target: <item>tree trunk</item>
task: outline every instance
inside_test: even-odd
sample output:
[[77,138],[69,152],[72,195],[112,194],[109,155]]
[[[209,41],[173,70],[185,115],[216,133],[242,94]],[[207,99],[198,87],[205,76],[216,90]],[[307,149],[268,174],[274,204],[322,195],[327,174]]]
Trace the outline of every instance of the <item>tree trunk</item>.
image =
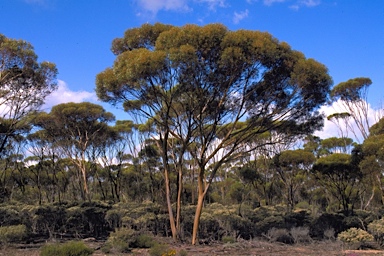
[[204,188],[204,175],[199,174],[198,179],[198,197],[194,220],[192,236],[192,245],[195,245],[197,241],[197,237],[200,219],[202,211],[205,194],[206,190]]
[[165,181],[166,193],[166,200],[168,209],[170,224],[172,235],[173,238],[176,242],[177,238],[177,231],[175,223],[175,221],[172,208],[171,199],[170,186],[169,175],[169,171],[166,167],[164,170]]
[[179,237],[181,233],[180,218],[181,220],[181,201],[183,185],[183,181],[182,179],[183,177],[182,172],[182,168],[180,165],[178,173],[178,190],[177,195],[176,214],[176,226],[177,236]]

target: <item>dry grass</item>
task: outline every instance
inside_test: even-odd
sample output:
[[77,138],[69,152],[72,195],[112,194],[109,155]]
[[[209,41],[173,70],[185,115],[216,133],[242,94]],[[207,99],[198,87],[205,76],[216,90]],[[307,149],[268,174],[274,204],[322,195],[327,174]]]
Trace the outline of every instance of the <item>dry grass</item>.
[[[218,256],[223,255],[256,256],[288,256],[292,255],[299,256],[317,256],[321,255],[332,256],[355,256],[384,255],[384,251],[378,250],[347,250],[342,243],[333,241],[316,242],[306,245],[287,245],[279,243],[271,243],[260,240],[246,241],[248,240],[241,240],[235,243],[230,243],[226,244],[218,243],[207,245],[192,246],[188,244],[175,243],[167,239],[163,241],[168,243],[170,247],[178,252],[182,250],[186,251],[188,256]],[[17,248],[9,246],[5,248],[0,249],[0,256],[39,256],[39,248],[34,247],[26,248]],[[148,249],[135,249],[132,253],[109,254],[107,255],[120,256],[149,256]],[[99,248],[102,246],[102,242],[92,242],[87,244],[93,248],[98,248],[93,255],[96,256],[106,256]]]

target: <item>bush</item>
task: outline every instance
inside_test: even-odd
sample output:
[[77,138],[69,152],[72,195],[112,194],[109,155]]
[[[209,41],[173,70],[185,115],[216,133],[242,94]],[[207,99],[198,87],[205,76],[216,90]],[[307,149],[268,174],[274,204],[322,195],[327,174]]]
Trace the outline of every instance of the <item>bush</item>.
[[25,225],[11,225],[13,226],[8,226],[0,227],[0,243],[3,244],[15,242],[19,242],[26,238],[27,236],[27,229]]
[[155,245],[154,237],[150,235],[144,234],[140,234],[142,235],[137,236],[135,240],[129,245],[133,248],[150,248]]
[[311,237],[321,239],[325,238],[324,237],[324,232],[329,229],[333,229],[336,234],[340,233],[341,231],[345,230],[344,223],[343,219],[344,220],[345,216],[341,214],[335,214],[325,213],[321,215],[318,218],[313,221],[310,227],[310,233]]
[[2,206],[0,209],[0,226],[4,226],[17,225],[22,224],[22,221],[19,215],[19,212],[11,207],[7,206]]
[[371,222],[368,226],[368,228],[369,232],[373,234],[376,240],[377,241],[378,241],[380,245],[384,245],[384,218]]
[[152,256],[174,256],[176,255],[176,251],[171,249],[169,249],[169,246],[165,244],[160,244],[156,243],[155,245],[150,248],[149,253]]
[[67,242],[69,243],[61,244],[52,244],[43,246],[41,250],[40,256],[87,256],[92,255],[93,251],[92,249],[88,247],[82,242]]
[[338,234],[338,240],[339,240],[350,245],[356,246],[357,249],[363,246],[365,243],[374,241],[374,237],[372,235],[365,231],[361,229],[357,228],[351,228]]
[[136,240],[137,235],[135,231],[133,229],[127,228],[122,228],[117,230],[116,230],[110,234],[110,235],[103,250],[107,252],[110,250],[115,250],[118,252],[122,253],[126,252],[130,252],[131,244],[133,244]]
[[263,234],[264,237],[268,239],[269,242],[280,242],[288,244],[292,244],[294,242],[287,229],[277,228],[271,228],[267,233]]
[[293,239],[294,243],[309,242],[312,240],[310,236],[309,235],[309,228],[307,227],[294,227],[290,229],[290,234]]
[[235,243],[236,241],[236,239],[234,237],[230,236],[223,236],[221,240],[223,243]]

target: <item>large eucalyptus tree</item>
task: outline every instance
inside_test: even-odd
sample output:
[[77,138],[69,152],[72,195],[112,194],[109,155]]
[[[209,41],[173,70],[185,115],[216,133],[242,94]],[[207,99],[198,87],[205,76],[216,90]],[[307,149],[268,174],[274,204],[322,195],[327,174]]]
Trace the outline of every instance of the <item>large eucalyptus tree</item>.
[[170,157],[170,142],[178,140],[177,154],[181,158],[172,160],[178,170],[178,181],[182,183],[182,162],[186,158],[193,159],[197,167],[198,197],[191,242],[196,243],[200,218],[206,193],[220,167],[226,163],[232,161],[244,153],[263,145],[243,146],[254,138],[268,131],[277,131],[288,136],[296,136],[310,132],[322,126],[323,117],[318,111],[320,105],[326,101],[332,81],[325,66],[312,59],[308,59],[301,53],[291,49],[287,43],[280,42],[269,34],[264,32],[243,30],[231,31],[221,24],[212,24],[204,26],[190,25],[179,27],[161,24],[146,24],[138,28],[128,29],[123,38],[118,38],[113,41],[112,50],[117,56],[113,65],[97,75],[96,90],[98,96],[101,100],[115,104],[122,104],[127,112],[133,114],[151,128],[151,135],[158,143],[162,160],[167,194],[166,198],[173,237],[177,238],[180,226],[179,219],[180,197],[177,196],[177,215],[175,221],[169,187]]
[[38,62],[37,57],[31,44],[23,40],[17,40],[8,38],[0,33],[0,156],[3,155],[9,144],[13,140],[20,134],[27,132],[30,128],[27,118],[28,114],[32,113],[40,108],[44,102],[45,98],[57,88],[56,80],[57,70],[55,64],[48,62]]

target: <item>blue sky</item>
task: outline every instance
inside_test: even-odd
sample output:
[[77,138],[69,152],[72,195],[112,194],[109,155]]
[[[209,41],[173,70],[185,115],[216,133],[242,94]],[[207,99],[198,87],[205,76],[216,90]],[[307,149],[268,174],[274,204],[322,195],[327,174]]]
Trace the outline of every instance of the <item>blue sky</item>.
[[[41,61],[46,60],[57,64],[60,90],[48,100],[50,105],[67,101],[97,101],[94,92],[96,75],[107,67],[111,66],[115,57],[110,51],[111,41],[117,37],[122,37],[126,29],[141,26],[144,22],[153,23],[158,22],[180,26],[191,23],[201,25],[212,23],[222,23],[232,30],[243,29],[267,31],[279,40],[287,42],[293,49],[301,51],[309,58],[313,58],[327,66],[335,84],[357,77],[370,77],[373,82],[369,91],[369,101],[373,107],[377,107],[384,99],[384,59],[384,0],[199,0],[29,0],[0,0],[0,33],[10,38],[23,39],[32,43]],[[126,118],[120,112],[108,107],[110,111],[114,111],[120,118]]]

